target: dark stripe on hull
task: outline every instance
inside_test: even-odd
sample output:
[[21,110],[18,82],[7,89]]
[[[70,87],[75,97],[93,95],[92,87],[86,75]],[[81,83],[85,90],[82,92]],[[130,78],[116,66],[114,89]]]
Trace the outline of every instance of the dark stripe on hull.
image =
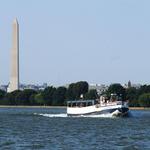
[[92,115],[96,115],[107,114],[111,113],[110,114],[116,111],[117,109],[119,111],[119,115],[117,116],[123,116],[127,115],[129,109],[127,108],[123,108],[125,107],[121,108],[109,109],[108,109],[97,112],[88,113],[84,114],[66,114],[69,116],[79,116],[83,115],[85,116]]

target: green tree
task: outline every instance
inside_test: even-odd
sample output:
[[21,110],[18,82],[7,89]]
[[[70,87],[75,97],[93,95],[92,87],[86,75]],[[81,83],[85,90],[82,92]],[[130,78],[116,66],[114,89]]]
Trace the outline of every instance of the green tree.
[[97,91],[94,89],[89,90],[84,96],[84,99],[96,99],[98,96]]
[[25,90],[20,92],[16,97],[16,98],[18,105],[31,105],[31,96],[36,94],[38,93],[34,90],[30,89],[25,89]]
[[150,107],[150,93],[145,93],[141,95],[140,94],[138,101],[140,106],[145,107]]
[[71,83],[68,88],[67,91],[66,96],[68,100],[74,100],[76,97],[75,84],[76,83]]
[[140,95],[146,93],[150,93],[150,85],[145,85],[141,86],[138,90],[138,95]]
[[52,104],[55,105],[60,106],[64,105],[66,97],[66,93],[67,89],[64,87],[58,87],[54,93],[53,98],[54,99]]
[[106,93],[107,93],[107,96],[109,96],[113,93],[117,94],[119,97],[121,95],[123,100],[125,100],[126,94],[125,88],[123,88],[123,86],[121,84],[117,83],[115,84],[111,84],[108,89]]
[[83,94],[83,95],[87,93],[88,91],[88,87],[89,87],[87,82],[85,81],[81,81],[79,82],[70,84],[68,89],[67,92],[67,99],[71,100],[80,99],[80,95]]
[[40,105],[45,105],[45,103],[44,98],[43,98],[41,93],[39,93],[34,96],[35,104]]
[[89,86],[87,82],[85,81],[81,81],[76,83],[77,97],[75,98],[80,98],[80,95],[83,94],[83,95],[87,93],[88,92],[88,88]]
[[17,105],[17,100],[16,99],[17,95],[21,92],[20,90],[16,90],[10,93],[7,93],[3,99],[3,104],[8,105]]
[[138,107],[139,106],[138,99],[138,90],[136,88],[132,87],[130,89],[129,87],[126,91],[126,99],[129,100],[129,106],[134,107]]
[[0,90],[0,100],[2,100],[6,94],[6,92],[2,90]]
[[56,90],[56,88],[52,86],[50,87],[48,87],[44,89],[45,90],[41,92],[41,94],[44,100],[46,105],[52,105],[53,101],[53,97],[54,93]]

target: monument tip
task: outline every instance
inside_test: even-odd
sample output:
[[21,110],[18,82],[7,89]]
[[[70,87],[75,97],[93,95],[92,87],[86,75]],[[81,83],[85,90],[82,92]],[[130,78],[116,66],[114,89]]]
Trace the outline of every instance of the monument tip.
[[13,22],[16,23],[18,23],[18,21],[16,17]]

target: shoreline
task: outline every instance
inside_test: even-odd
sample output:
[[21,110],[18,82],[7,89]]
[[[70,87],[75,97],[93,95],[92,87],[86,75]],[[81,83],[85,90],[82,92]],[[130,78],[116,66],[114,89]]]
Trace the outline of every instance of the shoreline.
[[28,106],[18,105],[14,106],[16,105],[0,105],[0,108],[66,108],[66,106]]
[[[65,106],[28,106],[18,105],[14,106],[16,105],[0,105],[0,108],[68,108]],[[130,110],[150,110],[150,107],[129,107]]]
[[150,107],[129,107],[130,110],[150,110]]

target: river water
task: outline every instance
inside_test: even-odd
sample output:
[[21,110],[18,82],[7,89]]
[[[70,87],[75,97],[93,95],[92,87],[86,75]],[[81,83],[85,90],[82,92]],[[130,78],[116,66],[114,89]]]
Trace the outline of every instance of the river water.
[[62,108],[52,108],[48,109],[44,108],[43,109],[39,108],[0,108],[0,149],[5,150],[28,150],[32,149],[51,150],[150,150],[150,111],[139,110],[137,111],[131,111],[131,117],[125,118],[116,118],[109,116],[101,116],[97,117],[93,116],[89,117],[67,117],[65,113],[66,113],[66,109]]

